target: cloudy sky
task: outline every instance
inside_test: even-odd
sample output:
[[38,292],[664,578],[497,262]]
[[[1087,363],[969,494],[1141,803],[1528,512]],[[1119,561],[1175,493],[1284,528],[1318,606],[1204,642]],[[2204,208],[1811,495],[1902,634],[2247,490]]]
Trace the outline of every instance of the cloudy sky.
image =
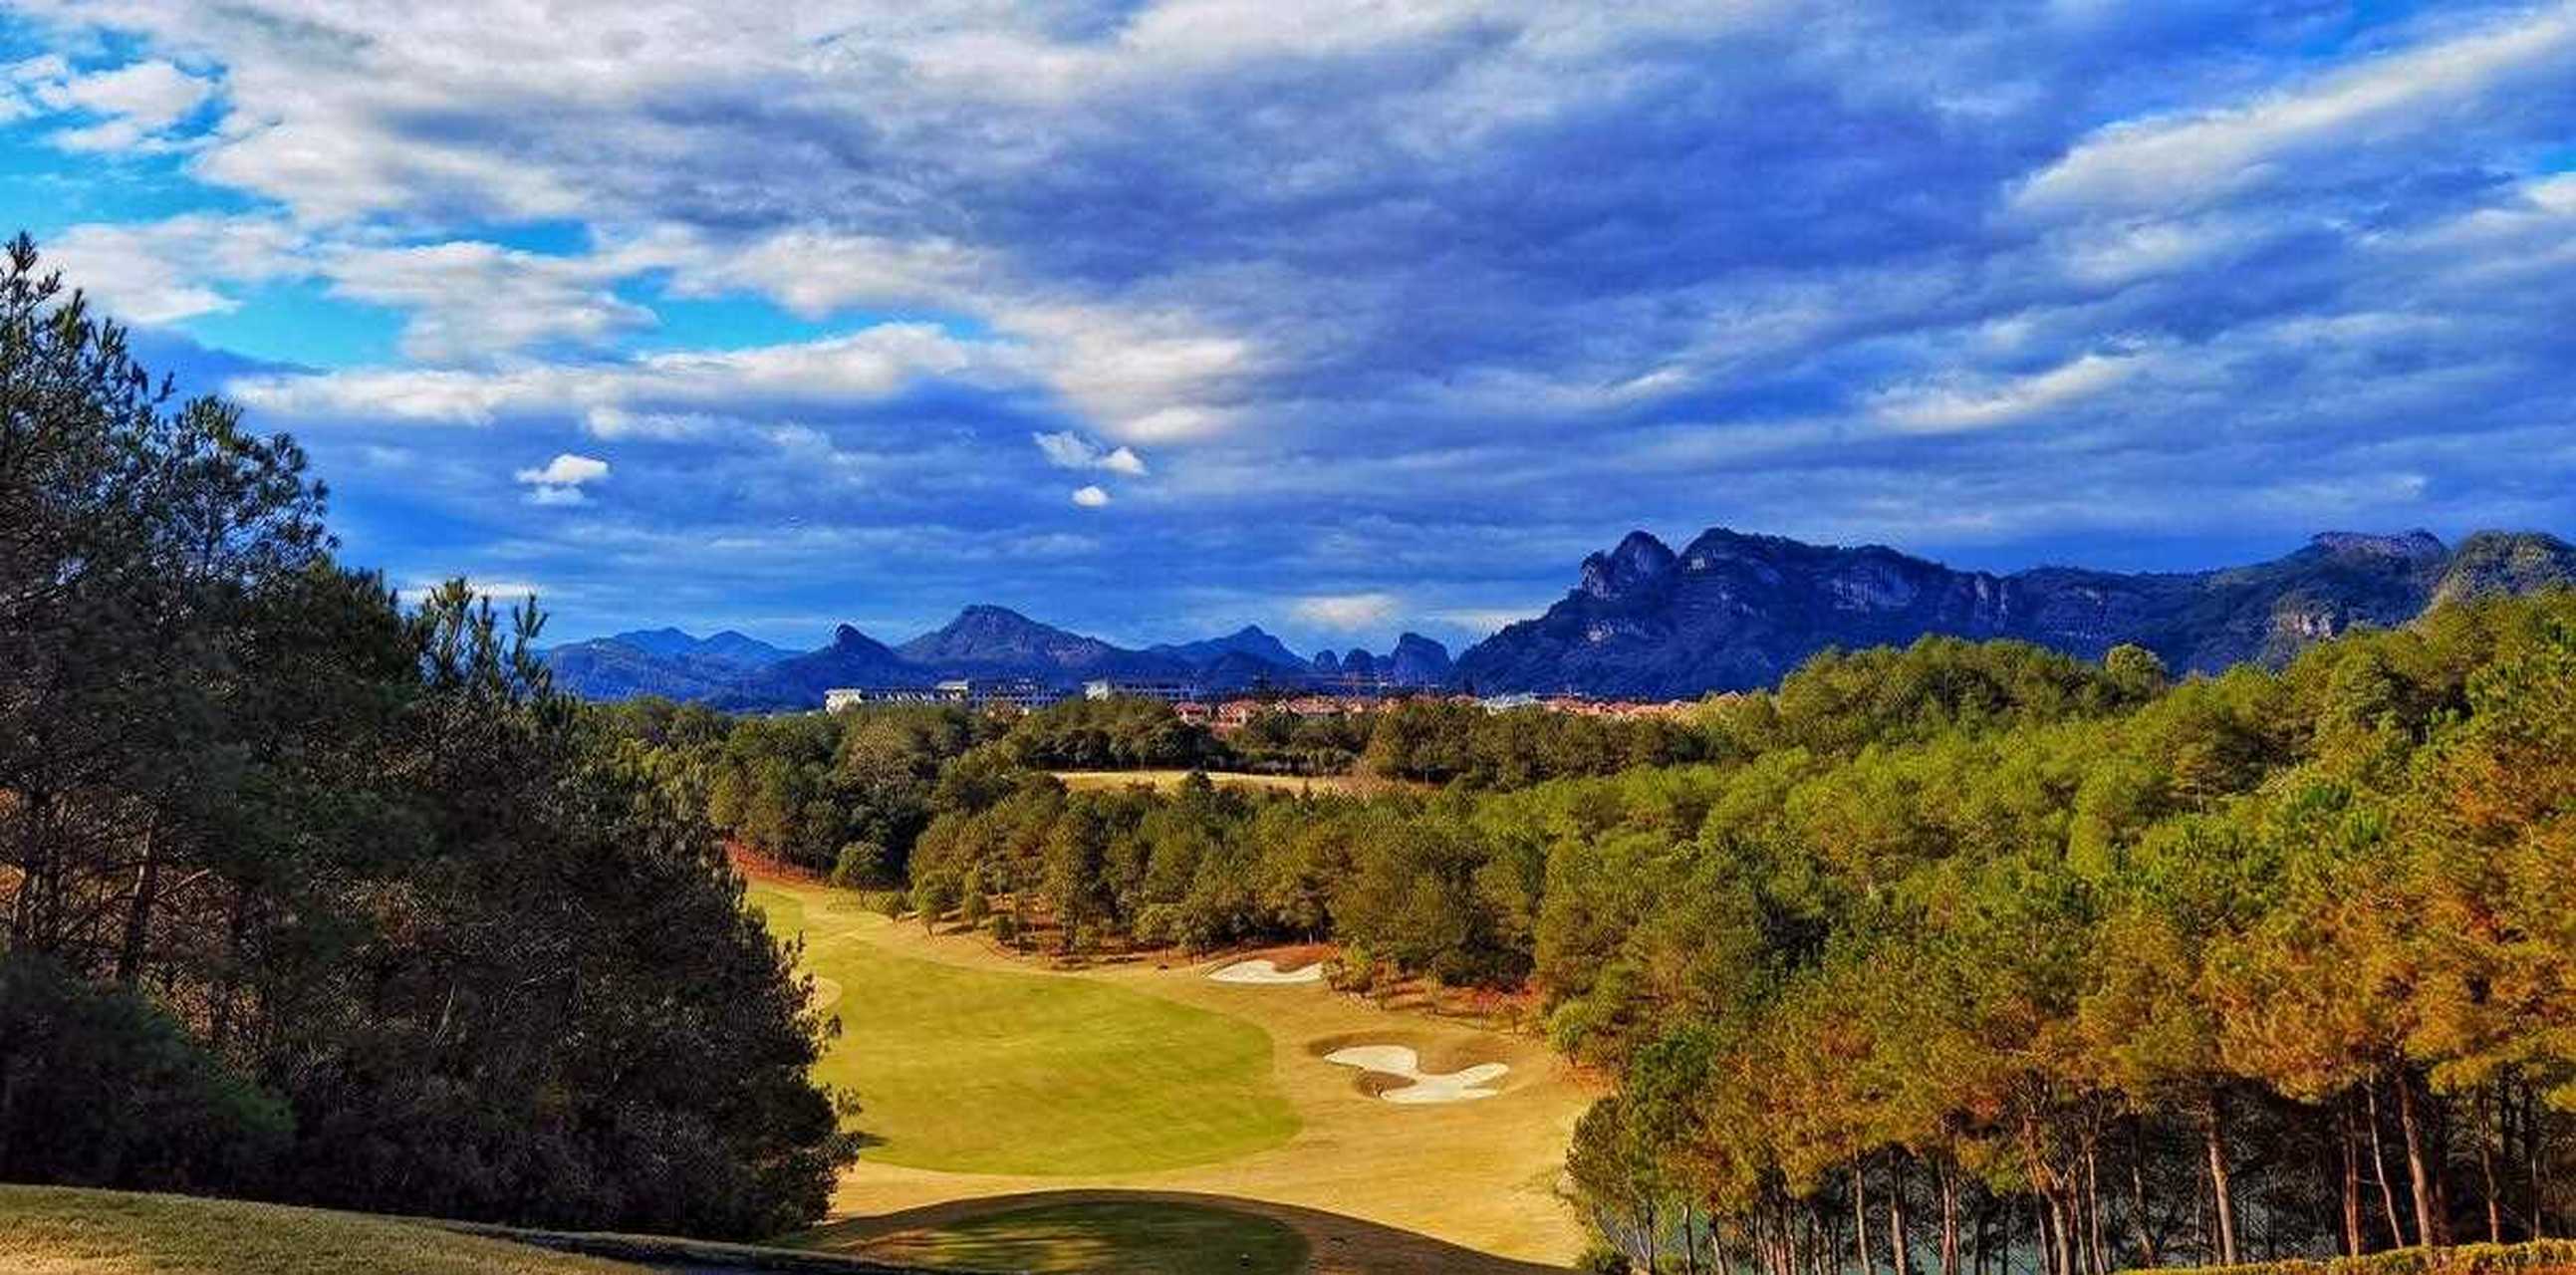
[[1677,542],[1713,523],[1837,542],[1880,541],[1966,565],[2198,566],[2277,555],[2320,530],[2576,526],[2576,4],[2025,0],[1967,3],[931,0],[756,5],[654,0],[11,0],[0,7],[0,210],[194,386],[223,391],[315,454],[348,555],[404,585],[462,573],[500,592],[537,589],[566,638],[661,622],[813,645],[843,619],[893,640],[983,600],[1135,643],[1262,623],[1302,646],[1384,644],[1408,624],[1457,643],[1558,596],[1581,555],[1641,526]]

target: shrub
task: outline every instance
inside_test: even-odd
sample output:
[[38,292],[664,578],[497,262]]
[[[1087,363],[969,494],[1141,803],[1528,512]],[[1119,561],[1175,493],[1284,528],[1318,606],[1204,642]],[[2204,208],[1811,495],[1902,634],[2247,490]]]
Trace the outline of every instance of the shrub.
[[[2296,1259],[2221,1267],[2187,1268],[2195,1275],[2512,1275],[2516,1273],[2576,1271],[2576,1239],[2546,1239],[2516,1244],[2474,1244],[2443,1248],[2410,1248],[2389,1250],[2356,1258]],[[2178,1272],[2185,1268],[2163,1268]]]
[[958,905],[960,894],[957,880],[954,876],[943,874],[927,874],[914,884],[911,896],[912,904],[926,926],[934,924]]
[[195,1043],[177,1020],[121,988],[89,985],[43,957],[0,956],[0,1179],[143,1189],[256,1190],[260,1176],[289,1143],[294,1120],[284,1101],[230,1070]]
[[881,886],[893,878],[886,849],[874,841],[856,841],[843,846],[829,875],[830,884],[847,888],[861,888]]
[[1613,1246],[1596,1239],[1577,1260],[1574,1269],[1584,1275],[1630,1275],[1634,1268],[1628,1256]]

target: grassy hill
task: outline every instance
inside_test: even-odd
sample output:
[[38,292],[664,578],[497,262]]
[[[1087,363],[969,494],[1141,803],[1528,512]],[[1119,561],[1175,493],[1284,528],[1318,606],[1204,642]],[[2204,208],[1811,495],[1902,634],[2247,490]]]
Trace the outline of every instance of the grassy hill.
[[[751,1275],[755,1272],[805,1272],[809,1275],[905,1275],[921,1267],[818,1252],[639,1235],[552,1232],[178,1195],[0,1184],[0,1270],[16,1275],[543,1275],[639,1275],[683,1270],[695,1275]],[[961,1235],[950,1250],[945,1232],[926,1227],[914,1240],[945,1269],[987,1269],[972,1259],[980,1252],[1011,1252]]]
[[341,1275],[348,1272],[399,1271],[415,1275],[637,1275],[648,1267],[559,1252],[487,1236],[457,1233],[422,1222],[331,1211],[233,1201],[49,1187],[0,1186],[0,1269],[32,1275]]

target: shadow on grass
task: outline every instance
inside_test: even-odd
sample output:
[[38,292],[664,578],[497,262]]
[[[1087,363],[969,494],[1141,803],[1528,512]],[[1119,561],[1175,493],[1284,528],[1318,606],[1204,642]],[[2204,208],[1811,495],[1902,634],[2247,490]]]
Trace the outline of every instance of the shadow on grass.
[[899,1263],[1040,1272],[1120,1271],[1146,1275],[1280,1275],[1308,1269],[1319,1275],[1406,1275],[1456,1272],[1462,1275],[1553,1275],[1563,1269],[1481,1253],[1419,1234],[1320,1210],[1227,1196],[1179,1192],[1099,1190],[1060,1190],[955,1201],[887,1214],[832,1222],[780,1241],[796,1246]]

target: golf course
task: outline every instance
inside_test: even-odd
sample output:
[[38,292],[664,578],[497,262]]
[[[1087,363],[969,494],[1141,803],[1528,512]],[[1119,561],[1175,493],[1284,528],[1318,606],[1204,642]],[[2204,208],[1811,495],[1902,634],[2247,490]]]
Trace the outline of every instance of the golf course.
[[[1565,1143],[1591,1092],[1537,1042],[1433,1017],[1389,1011],[1243,953],[1205,961],[1133,961],[1070,971],[1048,970],[967,933],[937,932],[867,910],[855,894],[767,875],[754,881],[750,899],[779,936],[800,938],[819,1001],[843,1023],[817,1078],[855,1094],[868,1147],[840,1184],[832,1221],[798,1239],[805,1246],[927,1266],[1045,1271],[1524,1271],[1555,1268],[1580,1249],[1579,1226],[1555,1191]],[[1241,965],[1252,977],[1211,977]]]

